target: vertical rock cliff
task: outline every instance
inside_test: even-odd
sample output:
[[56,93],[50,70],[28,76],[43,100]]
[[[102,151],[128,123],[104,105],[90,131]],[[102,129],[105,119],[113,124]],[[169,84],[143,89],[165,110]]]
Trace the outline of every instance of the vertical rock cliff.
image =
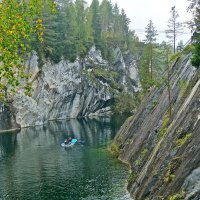
[[190,62],[191,54],[185,54],[176,60],[173,65],[170,74],[171,97],[172,113],[170,117],[167,85],[164,85],[159,88],[152,88],[148,95],[147,95],[135,116],[129,118],[123,126],[115,139],[115,142],[119,148],[119,158],[125,162],[129,163],[132,171],[128,181],[128,189],[135,200],[165,199],[175,200],[173,199],[196,200],[200,199],[200,139],[199,135],[200,131],[200,71],[191,66]]
[[2,132],[8,130],[13,130],[11,131],[18,130],[20,125],[16,124],[16,122],[15,118],[11,110],[6,106],[4,105],[6,104],[0,103],[0,132]]
[[37,56],[34,52],[29,62],[27,63],[28,67],[27,71],[31,76],[31,80],[33,87],[32,96],[30,97],[24,95],[23,91],[21,91],[14,97],[13,107],[16,117],[16,122],[22,127],[38,125],[45,123],[49,120],[69,118],[74,118],[82,116],[101,115],[111,113],[111,107],[114,101],[115,95],[123,91],[126,91],[132,94],[140,89],[140,85],[136,58],[129,51],[122,53],[118,47],[114,51],[112,64],[102,58],[100,51],[93,46],[88,53],[88,55],[82,60],[78,59],[73,63],[63,60],[56,65],[47,59],[46,63],[39,69]]

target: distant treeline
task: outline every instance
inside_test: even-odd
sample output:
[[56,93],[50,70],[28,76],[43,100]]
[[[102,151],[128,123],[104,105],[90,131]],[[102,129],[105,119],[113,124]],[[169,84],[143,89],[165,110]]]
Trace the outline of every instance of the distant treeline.
[[45,31],[44,32],[43,42],[41,44],[38,39],[34,38],[32,42],[32,48],[38,52],[40,56],[51,58],[54,62],[59,62],[62,58],[74,61],[78,56],[81,60],[85,56],[93,44],[95,44],[97,48],[101,50],[103,57],[108,60],[112,60],[112,53],[113,47],[119,46],[122,49],[128,49],[134,52],[136,44],[134,45],[138,40],[133,31],[132,32],[129,28],[130,21],[122,8],[121,12],[117,4],[113,5],[109,0],[103,0],[100,5],[98,0],[93,0],[89,8],[84,0],[56,0],[56,13],[52,15],[50,8],[45,10],[39,18],[42,19],[43,26]]

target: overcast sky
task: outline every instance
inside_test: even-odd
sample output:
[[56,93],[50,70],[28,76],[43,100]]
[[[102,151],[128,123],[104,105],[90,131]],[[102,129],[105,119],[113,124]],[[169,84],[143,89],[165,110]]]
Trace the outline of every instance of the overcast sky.
[[[130,18],[131,22],[130,26],[133,31],[134,29],[141,40],[144,39],[145,35],[144,31],[150,19],[153,21],[155,27],[159,34],[158,39],[159,42],[163,41],[161,40],[166,40],[164,31],[167,29],[167,24],[169,19],[171,15],[170,13],[171,7],[175,5],[178,13],[180,17],[178,18],[180,22],[183,22],[189,20],[192,16],[188,13],[187,13],[186,9],[188,5],[188,1],[186,0],[112,0],[110,1],[114,4],[116,1],[120,9],[124,8],[127,15]],[[181,39],[185,42],[190,39],[191,33],[190,35],[190,30],[185,30],[185,34],[179,36],[178,41],[182,40]],[[92,0],[85,0],[90,4]]]

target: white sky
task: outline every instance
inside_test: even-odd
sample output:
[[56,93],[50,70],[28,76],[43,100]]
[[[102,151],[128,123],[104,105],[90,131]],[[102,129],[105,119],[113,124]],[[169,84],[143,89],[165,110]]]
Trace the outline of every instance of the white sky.
[[[155,27],[159,34],[157,38],[158,42],[165,40],[168,41],[165,37],[165,33],[163,33],[167,28],[167,24],[170,17],[171,17],[171,12],[170,14],[171,7],[175,5],[178,13],[180,17],[177,19],[181,22],[184,22],[190,19],[191,19],[191,14],[187,13],[186,9],[188,5],[188,1],[186,0],[112,0],[110,1],[114,4],[116,2],[120,8],[124,8],[125,11],[127,15],[130,19],[131,21],[130,25],[131,29],[135,30],[140,39],[142,40],[146,37],[144,31],[150,19],[153,21]],[[191,35],[189,29],[185,30],[185,34],[183,34],[179,36],[178,41],[183,40],[184,42],[188,41]],[[90,4],[92,0],[85,0]]]

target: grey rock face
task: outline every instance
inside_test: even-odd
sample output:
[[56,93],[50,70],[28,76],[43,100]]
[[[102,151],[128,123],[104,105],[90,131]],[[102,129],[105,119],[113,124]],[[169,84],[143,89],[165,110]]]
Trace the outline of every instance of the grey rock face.
[[[120,159],[130,164],[132,171],[132,179],[129,180],[128,188],[133,198],[139,200],[150,199],[154,200],[161,199],[168,199],[177,195],[183,195],[182,199],[200,199],[199,173],[200,159],[200,139],[199,135],[200,131],[200,88],[199,71],[190,65],[190,60],[191,54],[184,55],[173,64],[170,77],[172,114],[169,118],[169,104],[167,86],[165,85],[159,88],[152,88],[134,117],[128,119],[122,127],[115,140],[120,149]],[[184,87],[182,83],[185,83]]]
[[[28,63],[28,70],[31,74],[30,82],[31,80],[33,87],[32,97],[26,97],[21,90],[15,97],[13,105],[15,112],[17,123],[22,127],[38,125],[45,123],[49,120],[69,118],[74,118],[82,116],[87,116],[109,114],[111,113],[111,105],[113,104],[114,94],[119,93],[118,86],[132,93],[138,91],[140,87],[137,65],[133,56],[129,53],[129,57],[127,62],[118,48],[114,63],[110,67],[107,61],[102,58],[100,51],[93,46],[84,60],[80,62],[78,59],[73,63],[63,60],[57,64],[52,63],[47,60],[45,64],[39,69],[36,55],[34,52]],[[114,80],[111,75],[114,71],[120,75],[118,80]],[[123,75],[119,74],[119,68]]]
[[196,200],[200,199],[200,168],[195,169],[188,177],[187,177],[185,181],[182,189],[184,190],[182,191],[186,191],[186,195],[185,199],[187,200],[192,199],[196,199]]
[[16,121],[13,114],[12,113],[9,108],[2,103],[0,103],[0,133],[5,131],[9,129],[16,130],[20,127],[14,122]]

